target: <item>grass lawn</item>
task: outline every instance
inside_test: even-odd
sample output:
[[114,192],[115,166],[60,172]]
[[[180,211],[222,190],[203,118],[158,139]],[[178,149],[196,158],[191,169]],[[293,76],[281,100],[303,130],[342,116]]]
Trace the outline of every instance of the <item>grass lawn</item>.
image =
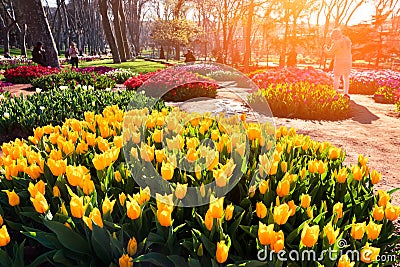
[[[13,56],[20,56],[21,54],[21,49],[11,48],[10,49],[10,55]],[[27,57],[30,58],[32,57],[32,52],[31,50],[27,48]],[[0,46],[0,55],[4,55],[4,46]]]
[[144,59],[136,59],[135,61],[131,61],[115,64],[114,64],[112,59],[106,59],[102,60],[97,60],[86,62],[79,62],[79,67],[101,66],[105,66],[109,67],[125,69],[132,69],[133,71],[145,73],[154,71],[165,68],[164,64],[157,63],[143,60]]

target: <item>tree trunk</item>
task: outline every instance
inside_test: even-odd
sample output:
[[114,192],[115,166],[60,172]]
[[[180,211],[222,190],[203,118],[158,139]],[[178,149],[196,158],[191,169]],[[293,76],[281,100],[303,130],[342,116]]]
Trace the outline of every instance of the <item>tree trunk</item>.
[[46,51],[46,60],[48,65],[54,67],[60,67],[58,58],[58,54],[51,30],[41,0],[14,0],[18,21],[27,24],[31,34],[36,41],[40,41],[44,43],[44,47]]
[[27,25],[25,24],[23,24],[21,30],[21,55],[27,57],[26,43],[26,39]]
[[108,11],[107,0],[98,0],[100,12],[102,17],[102,22],[107,41],[110,47],[113,58],[113,62],[115,63],[119,63],[122,61],[121,60],[116,42],[113,34],[108,16]]
[[120,57],[122,62],[126,62],[125,51],[122,35],[120,20],[119,16],[119,12],[120,0],[112,0],[112,12],[114,17],[113,19],[115,38],[116,36],[117,45]]
[[9,46],[10,38],[10,27],[8,27],[4,29],[4,37],[3,35],[4,41],[4,53],[9,53],[10,51],[10,44]]
[[127,36],[127,30],[125,12],[124,1],[122,0],[120,3],[119,12],[121,20],[121,29],[123,44],[125,53],[125,57],[127,60],[131,59],[131,51],[129,43]]
[[252,21],[254,13],[254,0],[251,0],[249,4],[248,11],[248,18],[246,28],[245,43],[244,62],[244,70],[246,74],[248,71],[251,59],[251,37],[252,25],[253,21]]
[[285,31],[284,36],[283,45],[281,49],[279,61],[279,67],[283,67],[285,66],[286,58],[286,52],[288,35],[289,27],[289,16],[288,11],[284,11],[286,12],[285,21]]

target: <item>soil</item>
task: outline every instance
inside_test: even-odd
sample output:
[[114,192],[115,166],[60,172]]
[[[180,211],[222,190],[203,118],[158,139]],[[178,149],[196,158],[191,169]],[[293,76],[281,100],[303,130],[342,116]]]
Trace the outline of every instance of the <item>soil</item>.
[[[358,155],[361,154],[369,158],[368,164],[371,169],[375,169],[382,173],[384,179],[375,187],[385,190],[390,190],[396,188],[400,188],[400,117],[399,113],[395,111],[395,106],[390,104],[384,104],[376,103],[372,96],[355,95],[351,95],[351,104],[352,115],[349,119],[338,121],[317,121],[282,118],[275,118],[275,123],[277,127],[282,126],[292,127],[296,128],[298,133],[308,135],[318,141],[329,141],[334,145],[343,148],[346,152],[346,156],[345,163],[349,166],[357,163]],[[237,95],[233,96],[231,90],[225,90],[223,89],[219,91],[217,99],[212,100],[208,103],[199,101],[199,103],[193,102],[189,105],[174,103],[174,105],[183,107],[183,109],[204,111],[206,104],[214,110],[215,106],[219,109],[224,105],[223,111],[229,113],[241,113],[240,106],[237,102]],[[10,88],[11,94],[32,94],[34,91],[30,85],[16,85]],[[393,194],[393,202],[400,205],[400,191]],[[6,140],[11,140],[12,136],[5,136],[0,133],[0,144]],[[241,97],[245,98],[246,92],[241,91]],[[225,98],[231,98],[227,102]],[[236,92],[240,91],[237,87]]]

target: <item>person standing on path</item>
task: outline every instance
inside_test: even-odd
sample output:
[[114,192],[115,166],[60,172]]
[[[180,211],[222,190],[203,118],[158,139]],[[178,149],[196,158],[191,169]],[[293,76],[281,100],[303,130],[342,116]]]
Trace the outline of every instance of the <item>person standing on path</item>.
[[340,81],[340,77],[343,76],[344,88],[344,96],[349,98],[349,78],[352,65],[352,59],[351,48],[352,44],[350,39],[346,35],[345,37],[339,29],[334,29],[331,34],[331,39],[333,43],[330,48],[324,47],[325,53],[332,54],[334,55],[334,65],[333,69],[334,75],[334,90],[338,91]]
[[70,45],[70,48],[67,49],[66,54],[67,60],[70,56],[70,62],[72,66],[73,69],[74,65],[77,69],[78,68],[78,64],[79,60],[78,57],[79,51],[76,47],[74,42],[73,41]]

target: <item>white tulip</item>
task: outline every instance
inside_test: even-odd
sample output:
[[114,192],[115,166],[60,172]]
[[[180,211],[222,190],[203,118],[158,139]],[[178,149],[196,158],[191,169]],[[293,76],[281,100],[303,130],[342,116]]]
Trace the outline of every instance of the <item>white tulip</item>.
[[41,93],[42,89],[40,88],[36,88],[36,93]]
[[3,116],[4,116],[5,119],[9,119],[10,115],[8,112],[4,112]]

